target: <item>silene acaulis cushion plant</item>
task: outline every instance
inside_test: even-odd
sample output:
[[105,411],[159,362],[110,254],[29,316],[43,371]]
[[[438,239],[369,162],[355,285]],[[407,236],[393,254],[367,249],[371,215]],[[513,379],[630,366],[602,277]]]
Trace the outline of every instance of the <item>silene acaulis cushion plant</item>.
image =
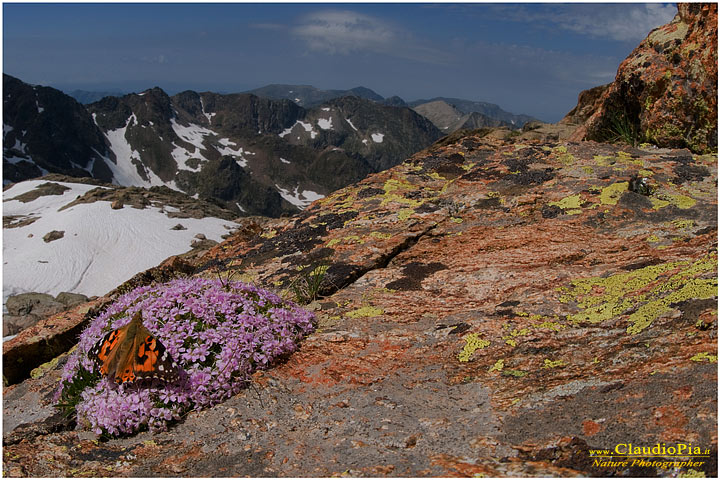
[[121,296],[90,323],[80,336],[78,344],[66,363],[54,401],[69,414],[76,413],[78,425],[104,435],[130,434],[148,428],[152,431],[163,430],[191,409],[202,409],[222,402],[246,386],[253,371],[267,367],[275,360],[297,349],[299,341],[313,330],[314,315],[273,293],[245,283],[203,278],[189,278],[156,285],[141,287]]

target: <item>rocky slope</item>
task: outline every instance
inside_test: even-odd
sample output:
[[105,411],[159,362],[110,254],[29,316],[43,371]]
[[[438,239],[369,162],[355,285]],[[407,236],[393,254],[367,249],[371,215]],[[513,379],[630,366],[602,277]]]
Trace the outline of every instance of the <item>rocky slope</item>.
[[[171,97],[158,88],[120,97],[108,97],[85,108],[57,90],[30,86],[5,75],[5,148],[6,183],[35,177],[48,172],[57,172],[77,176],[92,176],[127,186],[165,186],[205,199],[215,199],[239,214],[277,216],[296,212],[331,191],[363,178],[369,173],[393,166],[443,135],[429,121],[406,108],[389,107],[355,97],[335,99],[323,106],[307,110],[289,101],[274,101],[247,94],[224,95],[186,91]],[[64,123],[64,128],[73,133],[60,143],[50,140],[54,127],[40,128],[43,122]],[[34,91],[52,92],[54,103],[45,102],[45,107],[36,107]],[[43,154],[50,147],[54,153]]]
[[574,136],[574,140],[586,139],[604,141],[618,138],[635,143],[648,142],[661,146],[679,148],[686,147],[695,152],[717,151],[717,123],[717,71],[718,15],[716,3],[696,4],[679,4],[678,13],[671,23],[654,30],[620,65],[614,82],[604,89],[601,96],[581,94],[578,108],[593,112],[588,118],[575,118],[574,112],[564,119],[563,123],[580,123],[580,127]]
[[[218,263],[246,280],[280,290],[319,264],[329,265],[321,291],[326,296],[313,305],[319,315],[319,328],[288,361],[254,377],[257,386],[213,409],[191,415],[167,433],[139,435],[95,445],[76,431],[49,432],[59,428],[47,399],[58,380],[58,369],[5,391],[6,473],[37,476],[83,474],[135,476],[224,474],[262,476],[339,475],[445,476],[482,474],[491,476],[670,475],[679,470],[650,467],[617,469],[593,465],[588,449],[687,441],[716,453],[717,257],[717,166],[715,156],[696,156],[685,150],[636,149],[592,143],[511,143],[486,130],[419,153],[401,165],[332,194],[299,215],[232,238],[208,253],[197,274],[213,276]],[[57,331],[67,331],[85,312],[30,329],[5,346],[6,367],[20,345]],[[698,471],[714,476],[716,465],[708,459]],[[649,178],[647,190],[638,186],[636,174]],[[30,394],[39,405],[27,408]]]

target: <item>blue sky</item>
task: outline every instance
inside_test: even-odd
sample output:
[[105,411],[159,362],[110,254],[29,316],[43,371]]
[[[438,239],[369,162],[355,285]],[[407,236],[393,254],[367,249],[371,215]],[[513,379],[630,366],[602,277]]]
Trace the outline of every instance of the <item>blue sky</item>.
[[492,102],[511,112],[529,114],[547,121],[557,121],[574,106],[581,90],[612,81],[619,64],[652,29],[671,20],[677,10],[674,4],[364,4],[353,3],[279,4],[21,4],[3,4],[3,71],[24,81],[64,89],[140,91],[156,85],[171,93],[189,89],[200,91],[238,92],[273,83],[308,84],[321,88],[369,87],[384,97],[399,95],[407,101],[442,96]]

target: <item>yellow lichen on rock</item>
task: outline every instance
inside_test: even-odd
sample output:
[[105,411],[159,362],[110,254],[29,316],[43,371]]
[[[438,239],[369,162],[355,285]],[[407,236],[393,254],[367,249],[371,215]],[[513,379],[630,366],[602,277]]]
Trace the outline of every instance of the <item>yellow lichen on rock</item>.
[[466,343],[462,351],[458,356],[458,360],[461,362],[468,362],[476,350],[483,349],[490,345],[489,341],[481,339],[478,333],[471,333],[463,337]]

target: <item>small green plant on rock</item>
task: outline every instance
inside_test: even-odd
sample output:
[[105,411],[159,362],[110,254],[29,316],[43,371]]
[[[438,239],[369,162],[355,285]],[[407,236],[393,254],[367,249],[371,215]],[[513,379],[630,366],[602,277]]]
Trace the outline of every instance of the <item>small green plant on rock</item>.
[[634,147],[641,142],[641,137],[638,126],[631,120],[629,115],[625,110],[609,112],[609,125],[603,133],[606,141],[613,142],[622,141]]
[[315,267],[312,271],[301,274],[292,281],[289,288],[293,293],[298,304],[307,304],[319,298],[321,289],[326,283],[325,278],[329,265],[322,264]]

